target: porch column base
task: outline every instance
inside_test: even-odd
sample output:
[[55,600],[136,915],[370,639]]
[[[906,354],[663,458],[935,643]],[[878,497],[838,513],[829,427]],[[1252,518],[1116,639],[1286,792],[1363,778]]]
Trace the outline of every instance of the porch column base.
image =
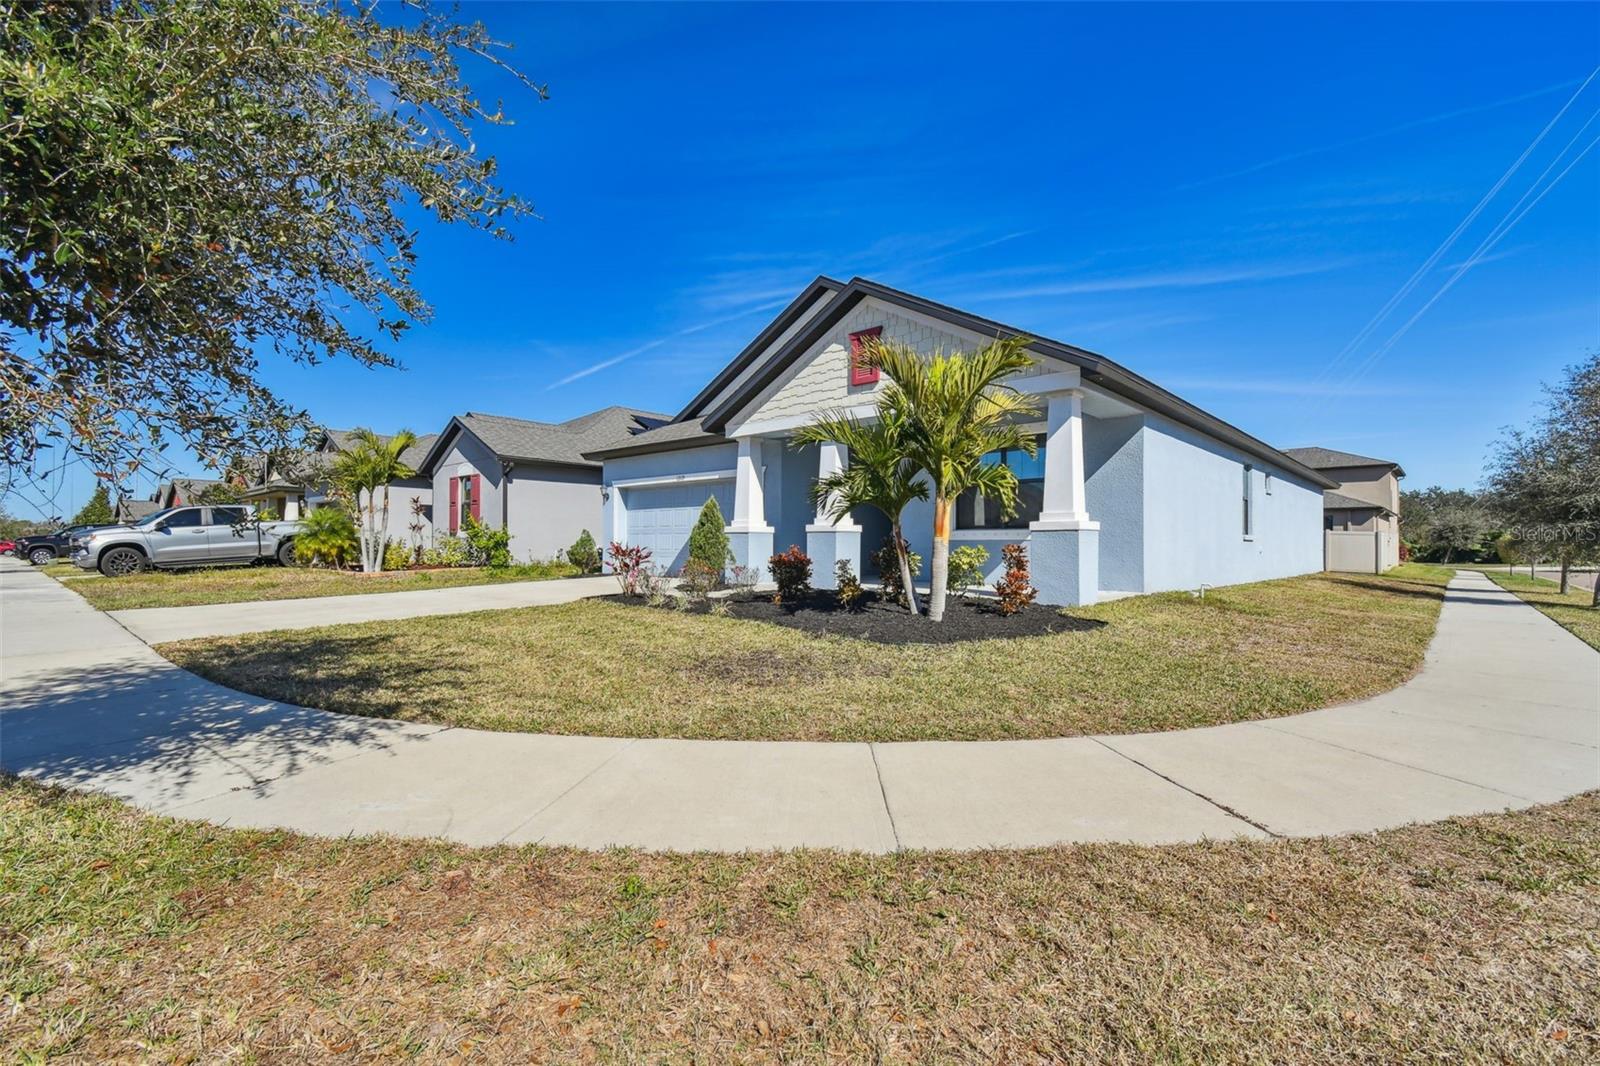
[[1094,523],[1078,528],[1043,528],[1034,524],[1027,543],[1032,584],[1039,589],[1038,602],[1054,606],[1077,606],[1093,604],[1098,598],[1099,530]]
[[774,530],[771,526],[738,528],[726,527],[730,550],[736,565],[754,569],[760,582],[770,580],[767,564],[773,552]]
[[857,526],[811,524],[806,527],[806,551],[812,560],[812,584],[814,588],[831,590],[837,588],[836,565],[840,559],[847,559],[859,581],[861,562],[861,528]]

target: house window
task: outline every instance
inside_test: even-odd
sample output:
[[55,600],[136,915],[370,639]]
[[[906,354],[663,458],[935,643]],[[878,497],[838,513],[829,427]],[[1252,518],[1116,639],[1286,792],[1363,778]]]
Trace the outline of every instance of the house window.
[[985,455],[985,464],[1008,466],[1018,479],[1017,508],[1012,517],[1002,519],[999,502],[987,500],[972,489],[958,497],[956,507],[956,529],[1008,529],[1025,528],[1032,522],[1038,520],[1043,509],[1044,481],[1044,435],[1035,437],[1038,454],[1031,456],[1019,449],[1006,449]]
[[871,385],[879,381],[879,367],[864,362],[869,341],[879,338],[883,327],[879,326],[849,334],[850,354],[850,386]]
[[1264,472],[1264,486],[1266,495],[1272,495],[1273,491],[1273,475],[1269,472]]
[[1252,482],[1253,467],[1247,463],[1243,468],[1242,501],[1243,506],[1242,515],[1243,535],[1248,538],[1254,534],[1254,524]]
[[459,478],[460,487],[459,494],[459,509],[457,519],[457,528],[465,528],[468,520],[474,516],[474,500],[473,493],[475,477],[470,475]]

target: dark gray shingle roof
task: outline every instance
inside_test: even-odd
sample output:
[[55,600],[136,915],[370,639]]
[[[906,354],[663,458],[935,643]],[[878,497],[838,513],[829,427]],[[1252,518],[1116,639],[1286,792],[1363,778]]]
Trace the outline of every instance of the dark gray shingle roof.
[[728,442],[726,435],[705,431],[701,417],[678,422],[671,422],[626,435],[621,435],[586,453],[591,460],[601,460],[618,456],[674,448],[688,447]]
[[[414,444],[403,452],[400,458],[404,464],[415,469],[420,466],[438,435],[434,434],[418,435]],[[348,447],[354,430],[330,430],[325,431],[329,442],[336,451],[344,451]],[[392,435],[378,434],[379,438],[385,442],[392,439]]]
[[1388,508],[1376,503],[1351,497],[1333,490],[1324,490],[1324,510],[1335,509],[1374,510],[1389,513]]
[[459,421],[501,458],[597,467],[599,461],[587,457],[585,453],[625,437],[642,425],[657,424],[666,420],[667,415],[615,405],[559,423],[546,423],[473,412],[460,416]]
[[1399,464],[1389,460],[1373,458],[1336,450],[1319,447],[1283,448],[1284,453],[1306,466],[1316,470],[1346,467],[1367,466],[1386,466],[1399,468]]

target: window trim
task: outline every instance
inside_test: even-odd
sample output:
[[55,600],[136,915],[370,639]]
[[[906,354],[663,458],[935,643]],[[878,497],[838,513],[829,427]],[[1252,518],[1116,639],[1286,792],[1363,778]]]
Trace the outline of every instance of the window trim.
[[[1033,521],[1038,521],[1039,514],[1030,515],[1027,509],[1020,509],[1016,515],[1006,521],[1018,523],[1014,525],[963,525],[961,519],[963,499],[977,490],[968,490],[957,497],[951,537],[969,534],[998,533],[1007,532],[1014,534],[1027,531]],[[1036,455],[1028,458],[1041,464],[1038,477],[1018,478],[1019,493],[1022,485],[1043,485],[1045,480],[1043,465],[1043,458],[1047,443],[1046,434],[1035,434],[1037,447]],[[1007,452],[1014,452],[1026,456],[1026,452],[1022,448],[1012,449],[1001,449],[999,465],[1005,465]],[[1042,490],[1039,513],[1043,512]]]

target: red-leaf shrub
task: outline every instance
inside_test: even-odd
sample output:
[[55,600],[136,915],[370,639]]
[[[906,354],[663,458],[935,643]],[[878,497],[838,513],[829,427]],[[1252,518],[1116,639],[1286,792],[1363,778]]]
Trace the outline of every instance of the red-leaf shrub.
[[796,545],[792,545],[787,551],[771,556],[768,561],[768,567],[777,585],[777,591],[773,602],[801,602],[808,596],[811,590],[812,561],[808,555]]
[[1402,540],[1399,545],[1399,556],[1400,562],[1404,563],[1409,561],[1411,557],[1411,550],[1408,544]]
[[1008,544],[1003,547],[1002,554],[1005,566],[1005,574],[994,586],[998,599],[997,608],[1002,615],[1012,615],[1019,612],[1032,603],[1039,591],[1031,586],[1026,547],[1021,544]]
[[643,594],[643,582],[652,553],[650,549],[640,546],[628,546],[618,542],[612,542],[608,548],[608,555],[612,569],[619,582],[623,594],[631,596]]

